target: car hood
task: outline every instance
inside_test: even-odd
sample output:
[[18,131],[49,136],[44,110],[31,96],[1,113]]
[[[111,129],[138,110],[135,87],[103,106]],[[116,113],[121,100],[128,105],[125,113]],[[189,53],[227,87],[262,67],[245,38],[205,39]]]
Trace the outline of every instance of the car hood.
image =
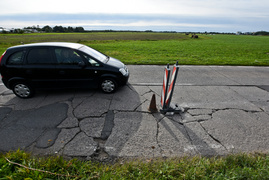
[[119,60],[112,57],[109,57],[109,59],[107,63],[108,65],[118,68],[124,68],[124,64]]

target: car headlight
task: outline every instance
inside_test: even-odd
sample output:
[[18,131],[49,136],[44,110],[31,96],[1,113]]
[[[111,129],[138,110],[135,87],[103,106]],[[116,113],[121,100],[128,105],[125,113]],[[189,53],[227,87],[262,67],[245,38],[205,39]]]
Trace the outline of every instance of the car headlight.
[[120,68],[119,70],[122,74],[124,76],[128,76],[128,70],[125,66],[125,68]]

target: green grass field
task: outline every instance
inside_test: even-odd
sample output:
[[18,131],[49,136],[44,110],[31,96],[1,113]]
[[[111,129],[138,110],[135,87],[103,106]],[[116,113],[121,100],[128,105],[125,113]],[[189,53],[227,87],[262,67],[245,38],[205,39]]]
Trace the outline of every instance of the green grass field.
[[44,42],[53,41],[76,42],[90,46],[108,55],[119,59],[127,64],[174,64],[177,60],[179,64],[190,65],[238,65],[269,66],[269,36],[247,36],[225,35],[199,35],[199,39],[191,39],[188,35],[177,33],[160,33],[130,32],[93,32],[91,33],[66,33],[62,34],[58,33],[22,34],[23,35],[5,34],[0,34],[0,53],[2,54],[6,48],[23,43]]
[[197,180],[196,179],[202,180],[217,179],[221,180],[226,179],[246,180],[251,179],[258,180],[269,179],[269,156],[262,154],[247,154],[229,155],[225,157],[181,157],[170,159],[140,159],[126,160],[120,159],[116,162],[112,164],[108,164],[89,161],[81,161],[77,159],[65,160],[61,157],[50,157],[44,158],[32,157],[28,154],[22,151],[17,151],[4,154],[0,154],[0,179],[7,180],[16,180],[57,179],[83,179],[87,180],[92,179],[102,179],[106,180],[115,179],[146,179],[144,180],[153,179]]

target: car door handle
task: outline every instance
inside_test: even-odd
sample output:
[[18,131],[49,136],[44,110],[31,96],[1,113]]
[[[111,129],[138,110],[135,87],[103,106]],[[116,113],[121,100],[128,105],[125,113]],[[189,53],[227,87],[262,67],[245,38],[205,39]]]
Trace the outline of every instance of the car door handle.
[[61,75],[65,75],[65,71],[59,71],[60,76]]

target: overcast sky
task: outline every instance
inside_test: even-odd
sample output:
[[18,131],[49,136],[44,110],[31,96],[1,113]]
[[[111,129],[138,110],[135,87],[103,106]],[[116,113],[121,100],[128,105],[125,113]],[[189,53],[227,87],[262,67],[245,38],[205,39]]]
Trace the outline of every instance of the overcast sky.
[[202,32],[206,31],[227,32],[235,32],[240,31],[244,32],[261,31],[269,31],[269,0],[176,0],[75,0],[71,1],[67,0],[9,0],[7,1],[1,0],[0,5],[0,27],[9,28],[21,28],[35,25],[43,26],[48,25],[52,27],[57,25],[68,26],[81,26],[88,30],[135,30],[174,31],[198,31]]

